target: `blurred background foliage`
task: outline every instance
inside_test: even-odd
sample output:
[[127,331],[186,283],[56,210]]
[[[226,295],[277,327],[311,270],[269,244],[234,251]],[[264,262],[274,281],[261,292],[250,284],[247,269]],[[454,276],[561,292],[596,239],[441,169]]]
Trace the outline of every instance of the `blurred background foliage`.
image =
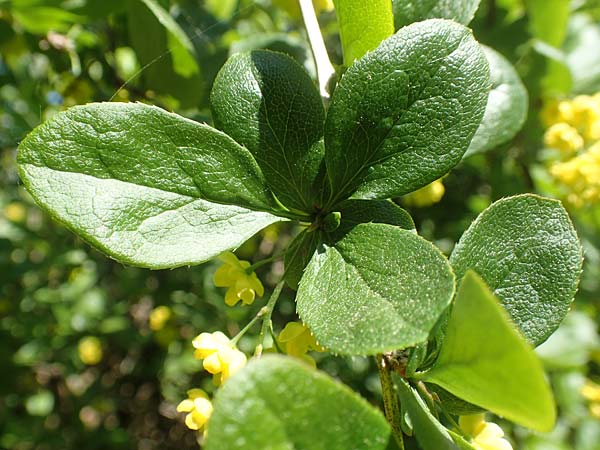
[[[19,182],[15,167],[15,149],[20,140],[36,125],[70,106],[95,101],[139,101],[155,104],[199,121],[211,122],[208,97],[214,77],[230,53],[264,47],[289,53],[314,77],[315,68],[295,0],[0,0],[0,449],[197,449],[196,436],[186,429],[174,408],[192,386],[214,391],[210,379],[192,357],[191,339],[202,331],[222,330],[232,336],[261,308],[264,299],[249,307],[228,308],[223,301],[223,290],[213,287],[212,278],[218,262],[169,271],[150,271],[123,266],[104,257],[50,219],[35,206]],[[542,110],[557,101],[600,91],[600,0],[484,0],[472,25],[477,39],[501,52],[517,69],[529,91],[530,108],[526,124],[514,140],[486,153],[469,156],[443,180],[445,195],[438,187],[434,204],[397,199],[412,212],[420,233],[435,243],[447,254],[477,214],[497,198],[523,192],[538,192],[564,199],[564,194],[549,170],[553,152],[545,147],[543,136],[548,125],[539,119]],[[572,312],[556,334],[538,350],[551,376],[559,407],[560,421],[554,432],[541,436],[503,422],[517,450],[600,450],[600,341],[598,334],[600,303],[600,201],[574,206],[566,202],[584,245],[586,260],[579,292]],[[345,358],[314,354],[319,367],[353,387],[372,402],[379,402],[379,381],[371,359]],[[298,231],[286,224],[267,228],[237,251],[238,257],[255,262],[280,252]],[[333,64],[343,63],[334,13],[326,0],[314,1]],[[287,290],[274,315],[276,332],[295,317],[292,292]],[[281,261],[261,267],[258,273],[269,291],[283,272]],[[242,349],[251,350],[254,344],[252,332],[239,343]]]

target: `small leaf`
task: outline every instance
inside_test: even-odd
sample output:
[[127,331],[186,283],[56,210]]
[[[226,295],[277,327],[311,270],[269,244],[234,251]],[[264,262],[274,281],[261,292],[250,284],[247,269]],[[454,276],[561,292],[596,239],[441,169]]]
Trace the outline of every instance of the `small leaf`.
[[320,231],[312,231],[304,230],[291,242],[286,253],[284,262],[285,266],[285,280],[290,288],[297,290],[305,269],[318,247],[321,243],[322,239]]
[[554,332],[566,314],[574,297],[582,267],[582,250],[570,219],[559,201],[528,194],[499,200],[486,209],[473,223],[463,235],[452,253],[450,261],[459,280],[470,269],[475,270],[498,297],[514,322],[532,344],[538,345]]
[[484,152],[492,149],[512,139],[523,125],[527,116],[528,106],[528,95],[526,89],[512,65],[501,55],[490,47],[482,46],[490,67],[492,86],[483,120],[476,133],[465,155],[468,156],[478,152]]
[[586,14],[573,14],[569,23],[568,33],[563,46],[565,51],[568,65],[573,78],[573,86],[575,93],[593,93],[600,90],[600,54],[597,50],[600,46],[600,30],[592,18]]
[[481,122],[485,109],[489,88],[489,67],[484,54],[468,29],[451,21],[441,20],[430,20],[405,27],[349,68],[334,91],[325,126],[325,140],[327,167],[336,198],[331,203],[354,194],[354,198],[387,198],[411,192],[441,177],[459,162]]
[[324,174],[322,136],[323,131],[324,111],[319,93],[305,70],[289,56],[271,51],[253,51],[232,56],[223,67],[215,80],[211,96],[211,101],[215,123],[238,142],[250,150],[257,160],[271,187],[283,204],[291,208],[307,212],[313,212],[313,204],[320,195],[320,188]]
[[413,427],[415,438],[423,450],[458,450],[460,449],[454,441],[449,432],[432,414],[423,400],[413,387],[412,387],[402,378],[395,376],[394,379],[395,383],[403,410],[408,414]]
[[285,450],[297,449],[308,450],[385,450],[389,438],[390,429],[383,415],[348,388],[336,382],[326,375],[290,358],[279,356],[265,356],[258,360],[252,361],[241,371],[226,382],[216,395],[205,446],[207,450],[255,450],[262,449]]
[[571,8],[570,2],[563,0],[527,0],[524,2],[526,7],[529,21],[529,27],[532,35],[552,46],[557,47],[561,46],[565,38],[567,30],[567,26]]
[[306,269],[297,294],[297,307],[300,317],[312,330],[319,343],[335,353],[348,354],[372,354],[407,347],[426,340],[431,329],[442,312],[450,302],[454,289],[454,277],[445,257],[432,244],[410,231],[386,224],[358,224],[337,242],[324,244],[318,249]]
[[375,48],[385,39],[394,34],[394,19],[390,0],[372,0],[368,2],[361,0],[334,0],[335,9],[340,31],[340,37],[342,45],[345,65],[350,66],[354,61]]
[[173,67],[176,73],[187,78],[199,73],[199,68],[195,58],[195,51],[192,42],[171,15],[155,0],[141,0],[154,15],[159,22],[164,26],[168,33],[167,39],[168,47],[172,54],[173,62]]
[[462,281],[455,300],[440,353],[434,366],[419,378],[441,386],[457,396],[524,426],[541,431],[550,431],[554,425],[556,417],[554,401],[541,364],[530,345],[522,338],[493,294],[478,275],[469,270]]
[[481,0],[393,0],[393,10],[396,28],[400,28],[412,23],[434,18],[449,19],[465,25],[469,24],[473,18]]
[[407,230],[415,230],[415,225],[413,220],[409,213],[405,210],[389,200],[360,200],[348,200],[340,204],[337,209],[341,212],[342,225],[339,230],[347,230],[361,223],[381,223],[394,225]]
[[146,105],[107,103],[74,107],[36,128],[19,146],[18,159],[21,178],[32,195],[51,215],[92,244],[122,262],[150,268],[161,268],[200,263],[226,250],[235,248],[262,228],[282,219],[267,213],[254,212],[246,208],[218,203],[234,203],[259,209],[276,209],[252,155],[226,135],[210,127]]

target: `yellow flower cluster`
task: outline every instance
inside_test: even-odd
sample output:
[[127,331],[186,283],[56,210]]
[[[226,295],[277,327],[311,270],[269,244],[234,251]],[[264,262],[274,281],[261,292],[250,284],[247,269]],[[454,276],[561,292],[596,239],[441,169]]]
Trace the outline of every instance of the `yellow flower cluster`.
[[471,445],[478,450],[513,450],[511,445],[504,437],[504,432],[497,424],[485,421],[485,414],[474,414],[476,415],[461,416],[459,419],[459,426],[463,431],[472,437]]
[[422,207],[427,207],[439,202],[445,194],[445,188],[440,178],[431,183],[403,197],[403,201],[407,206]]
[[298,322],[289,322],[279,334],[277,340],[279,344],[285,352],[286,354],[300,359],[315,367],[316,363],[307,353],[310,351],[322,352],[326,350],[317,343],[314,336],[308,327]]
[[225,295],[225,301],[227,305],[234,306],[241,300],[243,305],[251,305],[254,301],[257,294],[261,298],[264,294],[264,287],[254,272],[248,272],[248,268],[252,265],[247,261],[240,261],[232,252],[227,252],[218,257],[224,264],[214,273],[214,282],[216,287],[227,287],[228,289]]
[[207,394],[202,389],[192,389],[188,391],[188,398],[180,402],[177,407],[177,412],[186,412],[185,424],[192,430],[204,430],[213,410],[213,406]]
[[203,359],[203,368],[213,375],[215,384],[219,385],[245,365],[247,361],[246,355],[235,347],[227,337],[221,332],[218,331],[213,333],[202,333],[195,338],[192,343],[195,349],[194,356],[197,359]]
[[589,411],[592,416],[596,419],[600,420],[600,385],[591,381],[587,379],[581,390],[581,393],[584,398],[589,401]]
[[571,100],[553,101],[548,103],[541,112],[541,119],[548,128],[544,137],[546,147],[559,150],[560,154],[550,167],[550,173],[566,190],[566,201],[574,207],[580,207],[600,202],[600,92],[592,96],[580,95]]

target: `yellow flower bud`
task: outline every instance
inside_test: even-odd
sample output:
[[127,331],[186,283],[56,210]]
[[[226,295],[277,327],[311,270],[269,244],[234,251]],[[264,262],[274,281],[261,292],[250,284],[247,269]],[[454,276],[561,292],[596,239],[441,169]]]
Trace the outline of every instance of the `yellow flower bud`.
[[440,178],[439,179],[405,196],[403,199],[406,204],[410,206],[421,207],[425,207],[433,205],[441,200],[445,193],[445,188]]
[[206,393],[200,389],[192,389],[188,391],[188,398],[179,403],[177,407],[177,412],[187,412],[185,423],[188,428],[195,430],[200,430],[206,427],[208,421],[213,411],[213,407]]
[[92,336],[88,336],[80,340],[78,344],[78,353],[80,358],[83,363],[89,365],[93,365],[97,364],[102,360],[103,354],[102,347],[99,339]]
[[512,450],[512,446],[507,440],[503,438],[504,432],[497,424],[485,421],[485,414],[477,414],[475,415],[462,416],[458,419],[461,430],[473,437],[471,444],[476,450]]
[[256,295],[260,297],[264,296],[264,287],[254,272],[248,273],[247,270],[251,265],[248,261],[240,261],[232,252],[227,252],[218,257],[224,264],[214,273],[214,282],[216,287],[228,287],[225,297],[226,304],[230,306],[234,306],[241,300],[243,305],[248,305],[254,302]]
[[584,146],[584,141],[576,129],[566,123],[563,122],[552,125],[546,132],[544,136],[544,142],[547,147],[554,148],[568,154],[575,152]]

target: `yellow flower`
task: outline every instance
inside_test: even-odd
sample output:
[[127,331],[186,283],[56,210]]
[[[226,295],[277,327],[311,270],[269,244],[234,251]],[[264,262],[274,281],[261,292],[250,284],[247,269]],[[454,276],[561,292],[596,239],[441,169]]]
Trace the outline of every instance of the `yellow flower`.
[[187,412],[185,423],[191,430],[199,430],[206,426],[213,410],[213,406],[206,393],[200,389],[192,389],[187,392],[189,398],[180,402],[177,407],[177,412]]
[[575,207],[580,207],[591,204],[600,202],[600,142],[598,142],[583,153],[565,162],[559,162],[550,167],[550,173],[554,177],[568,189],[567,201]]
[[477,414],[475,415],[461,416],[459,419],[459,424],[462,430],[473,437],[471,444],[476,450],[512,450],[512,446],[507,440],[503,438],[504,432],[497,424],[485,421],[485,414]]
[[544,136],[544,142],[547,147],[554,148],[568,154],[575,152],[584,146],[584,140],[575,128],[564,122],[560,122],[553,125],[547,130]]
[[4,214],[7,219],[12,222],[18,223],[24,221],[26,217],[26,209],[22,204],[15,202],[6,205],[4,209]]
[[[299,7],[298,0],[273,0],[273,3],[275,6],[284,10],[291,16],[295,18],[301,18],[301,12]],[[333,0],[313,0],[313,6],[317,14],[323,11],[331,11],[334,9]]]
[[541,120],[545,127],[549,127],[560,122],[572,123],[574,116],[573,108],[571,102],[567,100],[560,101],[552,99],[544,102],[544,105],[540,113]]
[[581,130],[587,140],[588,139],[593,140],[600,139],[600,101],[594,96],[581,95],[576,97],[572,100],[573,118],[572,122],[574,126]]
[[197,359],[202,359],[204,369],[214,375],[214,382],[219,385],[245,365],[247,361],[246,355],[233,346],[228,338],[221,332],[218,331],[213,333],[202,333],[195,338],[192,343],[195,349],[194,356]]
[[227,252],[218,257],[224,264],[214,273],[214,282],[216,287],[228,287],[225,297],[226,304],[230,306],[234,306],[241,300],[243,305],[248,305],[253,303],[257,294],[260,298],[264,293],[264,287],[254,272],[247,273],[246,269],[250,267],[249,261],[240,261],[232,252]]
[[445,188],[440,178],[439,179],[405,196],[404,199],[405,203],[410,206],[421,207],[431,206],[441,200],[445,193]]
[[286,354],[303,360],[313,366],[316,366],[315,362],[311,357],[307,355],[307,351],[313,351],[322,352],[326,350],[317,343],[315,338],[308,327],[298,322],[289,322],[279,334],[277,339]]
[[583,397],[589,401],[589,411],[592,416],[593,417],[600,420],[600,385],[590,380],[586,380],[585,384],[581,389],[581,393]]
[[88,336],[80,340],[78,344],[78,353],[80,358],[83,363],[89,365],[93,365],[97,364],[102,360],[103,354],[102,347],[99,339],[92,336]]
[[151,312],[149,318],[149,325],[152,330],[157,331],[163,329],[165,325],[171,317],[172,315],[171,309],[165,305],[154,308]]

